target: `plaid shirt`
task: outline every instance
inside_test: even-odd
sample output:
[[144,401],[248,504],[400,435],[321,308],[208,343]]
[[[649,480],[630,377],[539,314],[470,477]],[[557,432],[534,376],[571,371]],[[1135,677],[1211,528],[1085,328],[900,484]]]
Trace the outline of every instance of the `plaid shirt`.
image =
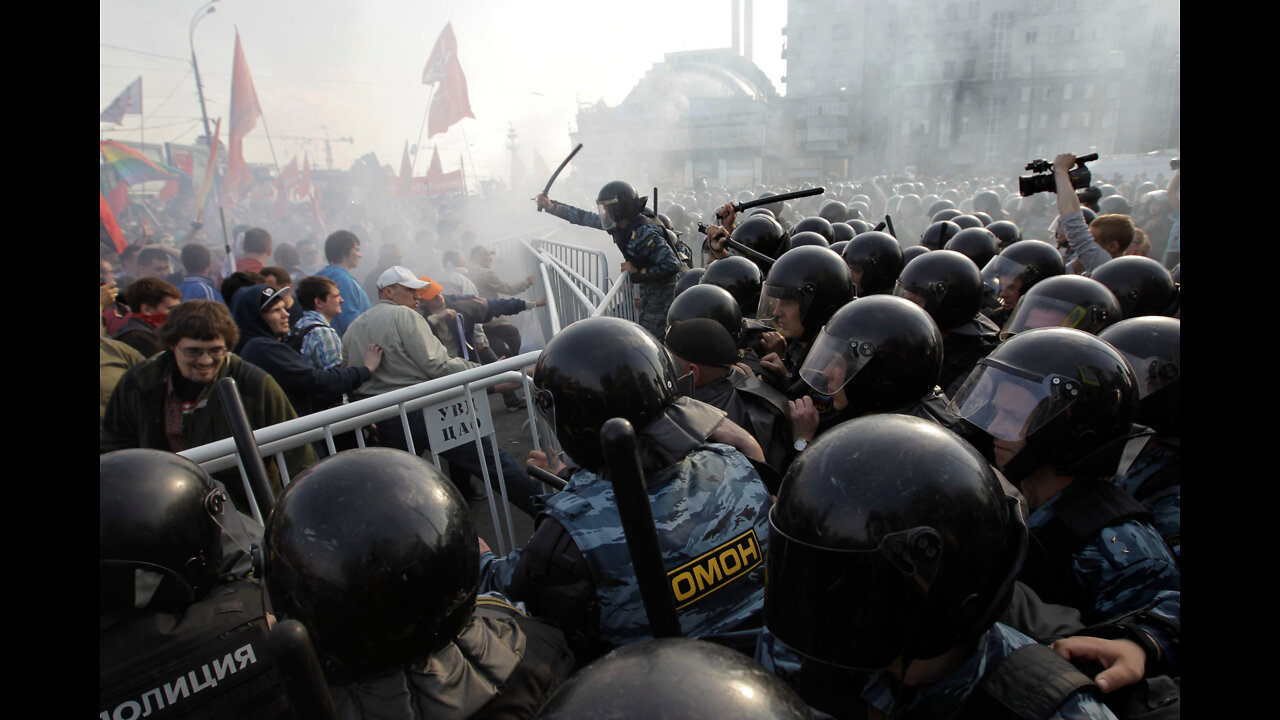
[[342,367],[343,361],[343,347],[338,333],[320,312],[312,310],[303,313],[296,326],[298,333],[312,325],[320,326],[306,335],[300,353],[316,368],[327,369]]

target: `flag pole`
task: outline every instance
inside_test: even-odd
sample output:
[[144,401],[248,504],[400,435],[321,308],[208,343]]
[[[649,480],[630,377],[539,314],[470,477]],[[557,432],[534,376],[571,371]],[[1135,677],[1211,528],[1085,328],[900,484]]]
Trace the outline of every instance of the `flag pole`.
[[424,109],[424,113],[420,128],[418,139],[415,145],[415,150],[413,159],[413,163],[411,167],[411,177],[414,170],[416,170],[416,160],[419,155],[422,134],[426,123],[432,99],[435,91],[436,85],[432,84],[428,100]]
[[[459,121],[460,128],[463,134],[464,142],[466,144],[467,156],[475,167],[475,162],[471,152],[471,147],[465,130],[465,126],[461,126],[461,122]],[[465,173],[464,175],[464,195],[465,193]]]

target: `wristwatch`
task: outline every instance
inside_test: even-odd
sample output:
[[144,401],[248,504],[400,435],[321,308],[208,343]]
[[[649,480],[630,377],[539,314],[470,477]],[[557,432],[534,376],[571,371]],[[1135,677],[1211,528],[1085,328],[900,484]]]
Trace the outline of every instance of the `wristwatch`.
[[810,441],[800,438],[794,441],[793,445],[794,449],[798,452],[802,451],[806,448]]

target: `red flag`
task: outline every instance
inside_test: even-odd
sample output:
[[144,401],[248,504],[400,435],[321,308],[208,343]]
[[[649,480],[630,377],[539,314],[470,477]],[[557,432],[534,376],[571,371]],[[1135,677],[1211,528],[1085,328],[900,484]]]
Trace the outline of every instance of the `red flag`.
[[447,23],[435,44],[423,72],[422,84],[432,84],[442,81],[445,77],[445,68],[456,58],[456,40],[450,23]]
[[277,194],[274,215],[277,219],[283,216],[288,210],[289,199],[298,184],[299,178],[298,166],[295,155],[288,165],[281,171],[275,182]]
[[467,117],[474,118],[470,105],[465,76],[457,56],[457,46],[450,22],[444,28],[433,49],[423,73],[423,84],[438,83],[431,101],[428,118],[428,138],[446,131],[452,125]]
[[447,192],[464,192],[462,171],[458,170],[447,173],[443,172],[437,148],[433,146],[433,154],[425,180],[426,187],[425,195],[438,195]]
[[[123,234],[105,197],[100,193],[100,218],[101,224],[113,241],[117,253],[123,253],[127,246]],[[119,184],[123,187],[123,182]]]
[[300,181],[297,190],[297,194],[301,197],[309,196],[312,188],[310,174],[309,156],[304,152],[304,162]]
[[406,140],[403,152],[401,166],[399,176],[399,195],[404,197],[409,195],[410,181],[412,174],[412,166],[408,149],[408,144]]
[[107,194],[106,200],[111,211],[116,214],[122,212],[128,203],[127,184],[120,180]]
[[[194,164],[194,156],[188,151],[179,150],[175,151],[171,150],[171,158],[174,167],[189,176],[193,176]],[[177,195],[180,189],[180,184],[178,180],[169,180],[161,189],[158,194],[159,199],[166,201]]]
[[204,178],[199,193],[197,204],[198,212],[196,220],[202,223],[206,214],[206,210],[209,206],[208,202],[215,179],[217,160],[217,152],[219,145],[218,138],[220,134],[220,127],[221,117],[215,121],[215,127],[212,139],[210,141],[210,148],[206,163]]
[[261,111],[237,30],[236,35],[231,93],[228,155],[227,162],[226,185],[228,193],[243,184],[252,184],[252,177],[243,157],[242,146],[242,138],[254,128]]

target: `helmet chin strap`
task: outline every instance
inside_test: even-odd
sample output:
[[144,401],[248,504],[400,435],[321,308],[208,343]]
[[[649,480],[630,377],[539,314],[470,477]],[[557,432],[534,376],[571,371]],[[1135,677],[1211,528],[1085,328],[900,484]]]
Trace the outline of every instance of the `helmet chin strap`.
[[1042,466],[1046,464],[1028,444],[1021,449],[1001,470],[1007,480],[1020,490],[1023,481]]

